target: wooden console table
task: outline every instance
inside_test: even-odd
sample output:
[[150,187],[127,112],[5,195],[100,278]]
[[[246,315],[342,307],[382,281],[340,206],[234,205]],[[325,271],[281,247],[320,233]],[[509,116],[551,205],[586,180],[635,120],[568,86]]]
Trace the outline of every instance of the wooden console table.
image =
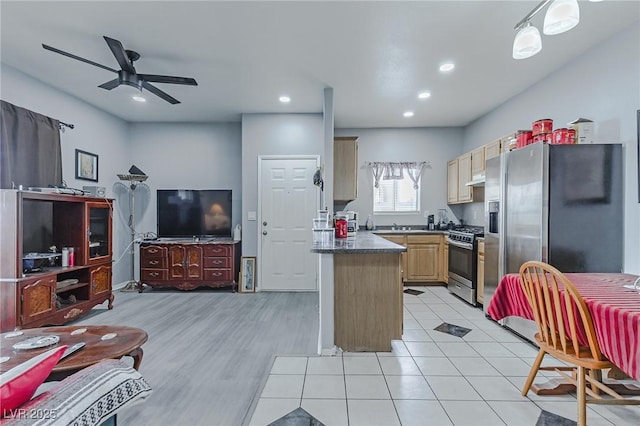
[[156,240],[143,242],[140,247],[140,280],[137,289],[142,293],[144,284],[154,287],[171,287],[183,290],[192,290],[199,287],[215,287],[232,286],[232,291],[236,291],[240,257],[240,242],[231,240],[209,240],[205,241],[187,240]]

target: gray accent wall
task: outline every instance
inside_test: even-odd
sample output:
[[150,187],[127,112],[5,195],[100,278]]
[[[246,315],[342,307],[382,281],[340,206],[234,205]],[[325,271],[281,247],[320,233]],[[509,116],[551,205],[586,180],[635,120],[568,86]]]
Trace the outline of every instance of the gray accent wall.
[[[640,62],[637,57],[640,50],[640,23],[636,22],[600,45],[595,47],[563,68],[508,101],[493,111],[477,120],[465,128],[464,139],[464,153],[474,148],[518,129],[529,129],[533,121],[543,118],[554,119],[554,128],[565,127],[567,123],[579,117],[594,120],[595,140],[599,143],[622,143],[624,163],[624,272],[640,274],[640,204],[638,199],[637,128],[636,112],[640,107]],[[483,204],[474,203],[464,208],[463,217],[470,217],[479,211],[483,214]],[[603,218],[603,226],[607,226],[607,218]],[[536,61],[534,56],[528,61]]]
[[150,176],[146,182],[151,192],[150,202],[140,221],[136,228],[137,232],[157,232],[157,214],[156,193],[157,189],[232,189],[232,229],[241,222],[242,216],[241,127],[240,123],[131,123],[131,162]]
[[335,136],[358,136],[358,164],[359,168],[358,183],[358,198],[347,204],[346,209],[359,212],[359,225],[364,225],[368,215],[373,213],[373,178],[370,169],[365,166],[365,162],[386,161],[402,162],[407,161],[426,161],[430,163],[430,167],[425,167],[422,172],[420,200],[420,214],[377,214],[372,216],[375,225],[391,225],[395,222],[399,225],[426,225],[424,214],[427,210],[435,216],[437,209],[447,208],[449,220],[457,221],[460,210],[457,206],[447,206],[447,162],[462,153],[463,139],[463,130],[459,128],[379,128],[377,129],[336,129]]
[[322,161],[324,153],[324,123],[322,114],[242,114],[242,207],[243,211],[242,224],[243,233],[242,254],[248,256],[257,256],[258,229],[256,221],[249,221],[246,214],[250,211],[258,212],[258,157],[262,155],[319,155]]

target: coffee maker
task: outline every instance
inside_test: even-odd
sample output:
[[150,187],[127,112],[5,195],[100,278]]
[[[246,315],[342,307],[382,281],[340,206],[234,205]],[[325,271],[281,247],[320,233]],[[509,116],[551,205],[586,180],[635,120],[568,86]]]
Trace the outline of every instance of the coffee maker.
[[348,237],[355,237],[357,231],[358,225],[357,223],[358,213],[354,211],[346,211],[345,213],[347,217],[347,233]]

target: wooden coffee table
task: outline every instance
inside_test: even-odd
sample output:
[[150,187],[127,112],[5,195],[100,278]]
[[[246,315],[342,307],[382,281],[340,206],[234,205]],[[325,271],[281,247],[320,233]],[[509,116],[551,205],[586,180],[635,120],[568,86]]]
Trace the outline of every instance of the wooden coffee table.
[[[107,358],[118,359],[124,356],[131,356],[134,362],[133,367],[137,370],[141,363],[143,355],[142,345],[146,342],[148,337],[146,332],[138,328],[122,326],[100,326],[79,325],[73,326],[49,327],[19,330],[24,334],[10,338],[11,332],[0,334],[0,357],[10,357],[7,361],[0,363],[0,374],[37,355],[60,345],[66,345],[71,346],[79,342],[84,342],[85,346],[58,363],[47,380],[59,380],[73,373]],[[56,335],[61,339],[57,344],[42,348],[25,350],[15,350],[12,346],[16,343],[31,337],[41,336]],[[112,338],[103,340],[103,336],[108,336],[115,334]]]

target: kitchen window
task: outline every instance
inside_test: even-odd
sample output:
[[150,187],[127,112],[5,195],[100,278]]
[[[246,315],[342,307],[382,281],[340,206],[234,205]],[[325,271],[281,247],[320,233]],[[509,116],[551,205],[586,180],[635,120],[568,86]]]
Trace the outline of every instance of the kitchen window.
[[374,213],[389,213],[420,212],[419,196],[420,192],[420,183],[415,184],[406,173],[401,179],[381,179],[377,188],[373,186],[374,200]]

